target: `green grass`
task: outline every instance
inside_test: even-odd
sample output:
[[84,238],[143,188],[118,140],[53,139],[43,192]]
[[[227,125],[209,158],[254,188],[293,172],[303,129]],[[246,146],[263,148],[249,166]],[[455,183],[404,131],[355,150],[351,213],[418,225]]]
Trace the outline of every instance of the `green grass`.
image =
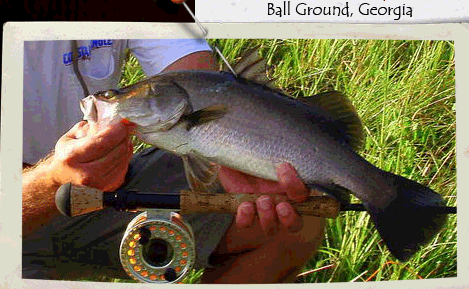
[[[339,90],[349,96],[363,122],[366,138],[361,154],[369,161],[381,168],[414,180],[428,186],[443,195],[449,206],[456,206],[455,103],[454,43],[449,41],[392,41],[370,40],[311,40],[297,39],[269,40],[226,39],[208,41],[218,46],[228,60],[232,63],[249,47],[261,46],[261,54],[273,67],[272,77],[277,79],[277,86],[293,97],[308,96],[333,89]],[[445,228],[426,246],[409,261],[402,263],[393,258],[384,246],[367,213],[343,213],[336,219],[327,221],[326,235],[322,248],[302,271],[306,272],[316,268],[327,267],[299,278],[299,282],[348,282],[439,278],[457,276],[456,216],[451,214]],[[132,57],[125,68],[122,85],[130,84],[144,77],[136,60]],[[187,277],[188,283],[195,283],[200,277],[200,271]]]

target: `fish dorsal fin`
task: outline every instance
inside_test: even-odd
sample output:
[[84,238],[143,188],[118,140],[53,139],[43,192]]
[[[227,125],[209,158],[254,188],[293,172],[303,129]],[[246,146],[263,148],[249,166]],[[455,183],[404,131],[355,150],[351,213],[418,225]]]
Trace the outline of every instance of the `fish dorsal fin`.
[[274,86],[275,79],[269,79],[268,74],[274,67],[267,65],[267,61],[259,56],[259,47],[255,47],[257,48],[250,49],[243,53],[240,59],[233,67],[233,69],[237,76],[254,82],[261,85],[264,85],[272,89],[276,89],[275,84]]
[[345,140],[353,149],[357,150],[362,146],[364,139],[364,134],[361,121],[354,107],[348,98],[340,92],[336,91],[329,91],[309,97],[298,97],[297,100],[311,107],[318,107],[327,112],[328,113],[328,117],[327,121],[330,121],[339,126],[342,134],[344,134]]

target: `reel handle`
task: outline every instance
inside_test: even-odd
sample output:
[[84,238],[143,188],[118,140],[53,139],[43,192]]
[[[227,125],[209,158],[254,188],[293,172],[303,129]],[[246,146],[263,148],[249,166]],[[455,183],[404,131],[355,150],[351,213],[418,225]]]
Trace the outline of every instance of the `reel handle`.
[[[152,209],[163,209],[180,210],[181,214],[202,213],[229,213],[236,214],[237,208],[242,202],[247,201],[253,202],[263,194],[218,194],[183,190],[178,194],[139,193],[133,192],[106,192],[93,188],[82,186],[77,186],[69,183],[62,186],[57,190],[55,198],[57,207],[62,214],[66,216],[72,217],[88,213],[108,207],[113,207],[119,210]],[[331,197],[325,196],[318,196],[311,194],[305,202],[299,203],[295,203],[288,201],[286,195],[272,195],[276,203],[287,201],[302,215],[309,215],[328,218],[336,218],[340,210],[340,203]]]

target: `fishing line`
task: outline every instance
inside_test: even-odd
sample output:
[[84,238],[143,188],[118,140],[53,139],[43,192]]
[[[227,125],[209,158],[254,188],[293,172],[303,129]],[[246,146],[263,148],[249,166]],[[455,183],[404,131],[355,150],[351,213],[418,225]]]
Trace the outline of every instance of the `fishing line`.
[[[183,2],[183,4],[186,9],[191,16],[194,20],[202,32],[203,36],[203,39],[206,39],[206,37],[208,34],[208,32],[206,31],[198,20],[185,2]],[[236,73],[227,60],[219,49],[214,43],[212,46],[222,59],[223,61],[234,75],[236,76],[237,75]]]
[[183,2],[183,4],[186,9],[191,16],[194,20],[200,29],[203,33],[203,37],[205,38],[207,36],[208,32],[206,31],[198,20],[185,2]]
[[71,44],[72,50],[72,63],[73,69],[82,87],[84,93],[86,98],[89,94],[90,94],[83,77],[79,70],[78,65],[78,58],[79,54],[78,51],[78,47],[77,40],[72,40]]

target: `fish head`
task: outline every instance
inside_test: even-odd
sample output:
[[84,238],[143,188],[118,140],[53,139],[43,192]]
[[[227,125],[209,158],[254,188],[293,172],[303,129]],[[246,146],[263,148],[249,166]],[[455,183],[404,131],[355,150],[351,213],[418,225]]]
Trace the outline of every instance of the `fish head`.
[[121,121],[134,124],[141,128],[146,128],[151,127],[152,130],[168,130],[176,124],[184,114],[191,111],[191,107],[187,95],[184,90],[172,83],[164,83],[148,81],[120,89],[113,89],[97,92],[81,100],[80,104],[85,120],[98,122]]

